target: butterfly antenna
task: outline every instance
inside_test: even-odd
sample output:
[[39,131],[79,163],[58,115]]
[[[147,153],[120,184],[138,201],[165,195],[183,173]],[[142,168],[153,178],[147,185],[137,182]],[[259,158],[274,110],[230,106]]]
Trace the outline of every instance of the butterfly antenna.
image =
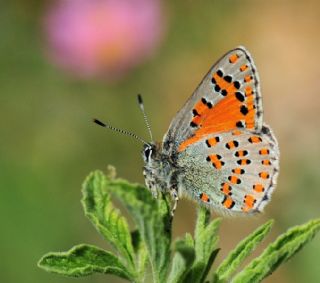
[[137,96],[140,109],[143,115],[144,120],[150,136],[152,142],[153,142],[153,138],[151,128],[146,115],[143,102],[142,97],[139,93],[138,96]]
[[149,144],[148,143],[138,136],[133,133],[130,132],[125,130],[114,127],[108,124],[106,124],[97,119],[93,119],[93,122],[102,127],[107,128],[111,130],[119,133],[125,135],[129,136],[145,144]]

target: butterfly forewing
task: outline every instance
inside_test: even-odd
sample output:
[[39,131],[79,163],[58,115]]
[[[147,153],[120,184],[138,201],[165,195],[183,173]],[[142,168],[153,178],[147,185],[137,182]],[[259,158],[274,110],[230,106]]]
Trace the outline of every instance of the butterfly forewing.
[[260,131],[262,127],[262,105],[259,86],[259,81],[255,66],[251,57],[244,47],[238,47],[224,55],[210,70],[193,94],[181,110],[177,114],[173,120],[164,139],[165,150],[169,152],[176,151],[183,151],[190,145],[210,133],[221,132],[239,128]]

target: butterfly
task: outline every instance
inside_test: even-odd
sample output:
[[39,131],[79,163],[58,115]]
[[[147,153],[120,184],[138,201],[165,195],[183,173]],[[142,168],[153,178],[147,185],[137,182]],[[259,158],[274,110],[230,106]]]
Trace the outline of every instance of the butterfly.
[[[189,99],[173,119],[162,142],[146,142],[132,133],[109,126],[95,119],[96,124],[139,138],[144,144],[142,153],[144,162],[143,173],[146,185],[156,198],[159,192],[170,193],[173,200],[172,217],[176,209],[179,198],[185,196],[222,215],[248,215],[261,212],[268,202],[275,187],[279,168],[279,150],[277,141],[270,128],[263,121],[263,110],[259,79],[257,71],[251,55],[244,47],[240,46],[228,52],[214,64]],[[145,114],[141,96],[139,96],[139,102],[152,139],[151,131]]]

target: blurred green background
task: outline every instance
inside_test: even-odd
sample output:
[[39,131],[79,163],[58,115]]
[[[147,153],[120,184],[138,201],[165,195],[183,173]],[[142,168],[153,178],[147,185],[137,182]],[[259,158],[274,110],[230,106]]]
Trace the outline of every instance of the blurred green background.
[[[12,0],[0,2],[0,111],[1,115],[0,200],[1,229],[0,238],[0,281],[32,283],[43,282],[67,283],[76,282],[118,282],[115,277],[99,275],[81,279],[65,278],[42,271],[35,265],[40,257],[48,251],[63,251],[81,242],[107,246],[84,216],[80,203],[82,182],[89,172],[96,169],[105,169],[108,163],[116,166],[118,175],[132,181],[143,182],[140,144],[124,136],[105,131],[91,123],[91,117],[98,117],[116,126],[130,130],[148,139],[145,126],[136,102],[136,94],[142,92],[154,135],[157,140],[161,139],[175,113],[191,94],[211,65],[228,50],[241,44],[247,47],[254,57],[260,76],[264,101],[265,121],[271,125],[279,141],[281,152],[281,161],[279,182],[271,203],[267,206],[264,214],[255,218],[225,219],[222,224],[219,261],[245,235],[270,218],[274,218],[276,223],[267,241],[271,240],[289,227],[319,216],[320,184],[320,132],[319,128],[320,98],[318,82],[320,75],[319,61],[320,39],[320,1],[169,1],[163,2],[167,19],[166,30],[162,44],[151,58],[130,72],[119,81],[111,83],[101,80],[79,80],[65,73],[46,58],[42,22],[42,16],[46,5],[37,1]],[[319,236],[292,260],[274,273],[266,282],[320,282],[320,272],[316,263],[320,260]],[[179,205],[174,222],[174,235],[179,236],[194,228],[195,205],[190,201],[182,201]]]

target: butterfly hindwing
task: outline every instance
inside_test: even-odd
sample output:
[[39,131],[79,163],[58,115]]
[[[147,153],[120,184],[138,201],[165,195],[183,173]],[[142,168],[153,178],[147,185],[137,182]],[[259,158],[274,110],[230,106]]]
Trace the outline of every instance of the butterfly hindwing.
[[168,152],[176,151],[180,152],[184,150],[189,146],[208,134],[236,129],[247,129],[259,132],[262,127],[262,105],[260,92],[258,75],[251,56],[244,47],[239,47],[230,51],[226,54],[213,66],[190,98],[173,120],[164,139],[164,149]]
[[274,187],[279,166],[278,161],[279,152],[276,140],[270,130],[267,126],[263,126],[262,130],[260,134],[255,134],[247,130],[224,132],[215,134],[211,134],[187,147],[179,156],[178,165],[185,170],[181,176],[182,188],[182,193],[221,213],[234,215],[260,212],[268,201]]

